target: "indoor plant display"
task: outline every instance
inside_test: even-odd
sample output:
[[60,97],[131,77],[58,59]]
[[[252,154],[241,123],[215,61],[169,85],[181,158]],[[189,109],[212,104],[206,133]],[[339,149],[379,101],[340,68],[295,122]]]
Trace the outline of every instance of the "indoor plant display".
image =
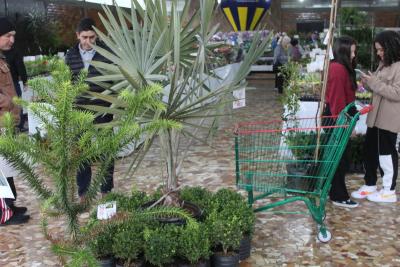
[[[121,91],[119,99],[125,103],[126,112],[119,119],[118,130],[113,131],[112,126],[97,128],[93,122],[95,115],[91,112],[78,109],[74,106],[75,98],[89,89],[84,81],[85,73],[81,74],[77,81],[72,82],[70,69],[61,61],[57,61],[52,72],[52,79],[39,78],[29,81],[29,85],[48,105],[36,102],[28,103],[22,101],[18,102],[25,105],[43,121],[46,133],[43,137],[39,135],[29,136],[25,134],[15,135],[11,114],[4,115],[6,130],[0,137],[0,154],[10,162],[21,174],[42,201],[43,226],[47,237],[55,241],[47,231],[47,216],[63,216],[67,223],[67,229],[68,235],[63,242],[57,242],[55,251],[62,252],[69,251],[68,255],[72,255],[74,250],[77,254],[77,260],[81,262],[85,258],[81,256],[82,252],[79,248],[80,231],[78,215],[85,211],[96,197],[108,165],[122,147],[136,138],[144,131],[156,130],[161,125],[166,125],[164,120],[161,124],[156,118],[148,124],[147,128],[140,127],[136,120],[144,110],[148,110],[153,108],[162,109],[163,105],[156,99],[160,91],[156,88],[143,90],[134,95],[127,91]],[[97,162],[98,167],[86,194],[85,200],[82,204],[77,197],[76,178],[77,169],[84,162]],[[38,165],[42,167],[40,174],[36,171]]]
[[[116,16],[105,6],[105,13],[107,18],[100,17],[108,33],[96,32],[114,53],[113,55],[100,48],[97,51],[110,60],[113,64],[93,63],[106,74],[102,77],[97,77],[91,80],[97,82],[113,80],[112,89],[117,91],[126,87],[133,92],[144,85],[150,84],[156,81],[162,83],[164,95],[163,100],[167,109],[157,113],[163,119],[177,122],[181,126],[166,128],[158,132],[161,155],[166,165],[165,190],[166,195],[165,202],[172,203],[169,193],[177,191],[178,185],[178,178],[182,161],[194,140],[205,140],[217,125],[216,118],[224,114],[225,104],[232,101],[232,91],[245,85],[244,80],[252,64],[264,51],[269,42],[270,37],[260,41],[260,35],[256,34],[252,44],[233,80],[223,82],[216,88],[209,88],[206,81],[215,75],[213,71],[207,68],[209,62],[207,50],[216,48],[215,44],[210,45],[210,39],[217,31],[219,25],[212,25],[212,19],[216,5],[215,0],[201,0],[199,9],[192,14],[188,12],[191,1],[185,1],[183,12],[178,12],[176,0],[172,1],[172,9],[170,15],[167,11],[165,0],[155,2],[146,0],[144,9],[137,0],[133,0],[132,14],[127,14],[124,10],[117,8]],[[191,140],[183,148],[181,140],[183,136]],[[125,18],[132,24],[132,31],[128,27]],[[117,104],[106,113],[112,113]],[[132,171],[135,167],[137,162],[132,162]],[[149,136],[148,140],[153,141],[155,136]],[[139,23],[137,13],[144,23]],[[154,113],[148,112],[150,118],[154,117]]]

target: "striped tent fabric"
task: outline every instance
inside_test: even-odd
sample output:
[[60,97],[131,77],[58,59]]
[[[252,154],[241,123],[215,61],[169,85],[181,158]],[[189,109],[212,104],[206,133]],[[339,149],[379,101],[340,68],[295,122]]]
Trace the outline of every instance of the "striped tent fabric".
[[220,5],[222,10],[224,14],[235,31],[251,31],[255,30],[255,29],[270,6],[272,0],[222,0]]

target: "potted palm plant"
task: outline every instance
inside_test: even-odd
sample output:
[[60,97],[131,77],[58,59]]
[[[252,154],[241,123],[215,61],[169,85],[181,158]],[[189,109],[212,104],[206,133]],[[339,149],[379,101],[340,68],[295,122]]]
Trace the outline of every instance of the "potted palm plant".
[[[97,30],[98,35],[114,53],[110,53],[103,49],[96,48],[98,52],[110,60],[111,64],[97,62],[92,63],[101,70],[104,76],[94,78],[90,81],[105,85],[104,81],[113,80],[113,85],[108,89],[115,91],[125,88],[135,92],[144,86],[156,82],[161,83],[163,87],[163,99],[166,109],[162,111],[151,111],[147,114],[149,118],[153,118],[156,113],[163,119],[176,122],[180,127],[167,127],[153,135],[147,137],[147,146],[143,146],[144,153],[148,149],[157,135],[161,149],[161,154],[166,166],[165,189],[167,202],[172,198],[169,192],[175,192],[179,186],[178,179],[182,162],[188,150],[195,140],[204,141],[217,126],[217,119],[226,113],[226,105],[232,102],[232,91],[245,85],[245,78],[250,71],[250,67],[264,51],[270,40],[270,36],[262,40],[260,35],[256,34],[250,48],[232,80],[224,80],[218,77],[214,70],[207,68],[209,62],[208,51],[221,44],[211,44],[210,39],[218,31],[218,25],[213,24],[212,20],[216,5],[215,0],[200,0],[199,9],[189,13],[190,1],[186,1],[182,12],[178,11],[177,1],[173,0],[170,14],[167,10],[167,0],[154,1],[146,0],[143,8],[137,0],[133,0],[130,14],[117,7],[116,15],[104,6],[105,17],[100,16],[107,33]],[[96,95],[102,99],[110,102],[114,105],[106,111],[101,106],[94,109],[118,115],[118,103],[108,95]],[[137,157],[131,164],[130,173],[134,171],[142,157]],[[182,138],[188,138],[189,142],[182,148]],[[209,83],[212,78],[217,78],[220,83]]]

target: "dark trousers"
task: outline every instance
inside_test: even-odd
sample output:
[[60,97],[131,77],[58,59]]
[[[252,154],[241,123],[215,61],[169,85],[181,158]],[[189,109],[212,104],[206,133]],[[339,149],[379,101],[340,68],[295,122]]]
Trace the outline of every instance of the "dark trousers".
[[[86,193],[91,182],[92,173],[91,168],[91,164],[89,163],[84,164],[78,169],[77,174],[78,196],[82,196]],[[110,165],[107,169],[104,181],[101,185],[101,192],[106,193],[110,192],[114,188],[113,182],[114,164],[113,160]],[[106,123],[112,121],[113,115],[107,114],[103,116],[99,116],[95,118],[95,123],[99,124],[100,123]]]
[[347,189],[345,182],[345,175],[349,168],[350,154],[349,156],[350,139],[343,154],[341,158],[331,183],[331,188],[329,194],[331,200],[334,201],[345,201],[349,199],[350,198]]
[[380,167],[379,160],[379,156],[387,155],[391,155],[392,160],[393,172],[392,184],[390,190],[395,190],[398,173],[398,155],[396,149],[396,145],[397,133],[395,133],[375,127],[371,128],[367,128],[366,138],[364,145],[364,162],[365,174],[364,178],[366,185],[371,186],[376,185],[377,181],[377,171],[379,166],[382,177],[383,175],[383,171]]
[[277,63],[273,65],[273,71],[275,74],[275,88],[277,88],[279,93],[282,94],[283,92],[284,81],[285,77],[284,76],[282,72],[281,74],[280,68],[282,65],[283,64]]
[[[83,196],[87,191],[90,184],[92,175],[91,166],[90,164],[85,164],[81,166],[82,167],[78,170],[77,175],[78,195]],[[101,185],[101,192],[103,193],[107,193],[111,191],[113,187],[113,182],[114,164],[114,160],[107,169],[104,182]]]

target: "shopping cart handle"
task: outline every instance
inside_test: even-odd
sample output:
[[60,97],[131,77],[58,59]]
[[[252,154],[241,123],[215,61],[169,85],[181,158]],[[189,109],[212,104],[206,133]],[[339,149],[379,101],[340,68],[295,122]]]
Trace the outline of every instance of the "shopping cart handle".
[[362,116],[363,115],[369,113],[372,109],[373,111],[373,106],[371,105],[367,105],[363,107],[359,112]]

